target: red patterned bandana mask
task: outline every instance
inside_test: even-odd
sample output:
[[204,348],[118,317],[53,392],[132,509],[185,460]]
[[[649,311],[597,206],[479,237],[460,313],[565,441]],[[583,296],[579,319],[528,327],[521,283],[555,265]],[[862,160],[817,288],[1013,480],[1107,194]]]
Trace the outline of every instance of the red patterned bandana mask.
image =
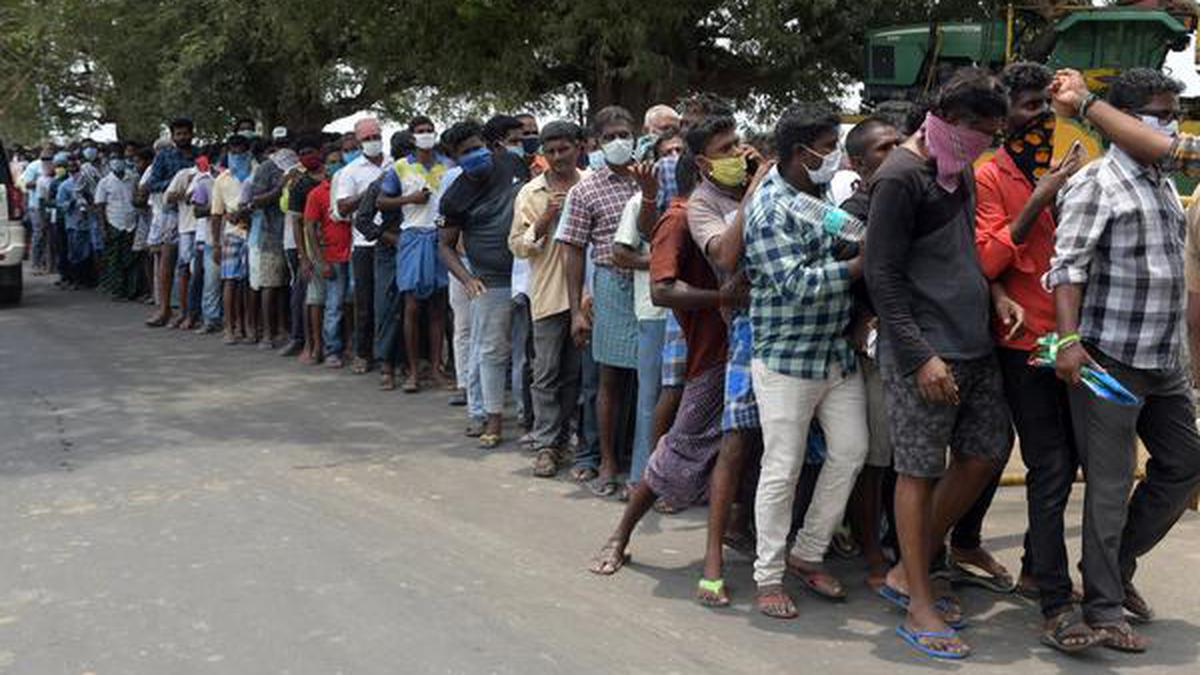
[[1053,137],[1056,126],[1056,117],[1052,111],[1047,111],[1034,118],[1020,131],[1010,136],[1005,142],[1005,148],[1017,167],[1029,181],[1035,187],[1040,178],[1050,170],[1053,153]]
[[959,185],[961,175],[979,155],[991,145],[991,137],[979,131],[950,124],[932,113],[927,113],[926,120],[922,128],[928,153],[937,163],[937,183],[948,192],[952,193],[956,191]]

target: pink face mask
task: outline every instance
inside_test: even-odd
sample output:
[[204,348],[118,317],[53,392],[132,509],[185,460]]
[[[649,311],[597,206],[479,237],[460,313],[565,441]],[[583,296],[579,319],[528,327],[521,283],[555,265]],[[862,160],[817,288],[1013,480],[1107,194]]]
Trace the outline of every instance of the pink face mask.
[[926,147],[930,156],[937,162],[937,182],[945,190],[952,193],[958,188],[960,174],[984,151],[991,145],[992,138],[979,131],[950,124],[930,112],[927,114],[923,129]]

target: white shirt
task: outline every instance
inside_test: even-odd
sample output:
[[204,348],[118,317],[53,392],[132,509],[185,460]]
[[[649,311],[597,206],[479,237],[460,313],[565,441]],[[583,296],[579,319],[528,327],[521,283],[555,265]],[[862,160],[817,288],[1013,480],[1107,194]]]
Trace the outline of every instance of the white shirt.
[[127,170],[124,176],[120,177],[110,172],[101,179],[97,186],[95,196],[95,203],[104,207],[107,222],[115,229],[127,232],[135,229],[134,213],[132,202],[135,181],[133,172]]
[[[353,220],[353,214],[347,217],[342,216],[337,213],[337,203],[344,199],[354,199],[362,195],[367,189],[382,173],[383,168],[361,155],[335,174],[332,189],[331,209],[333,209],[335,218],[342,221]],[[368,241],[356,228],[352,227],[352,246],[357,247],[373,247],[376,242]]]
[[528,260],[514,256],[512,271],[511,290],[511,297],[514,298],[521,294],[528,296],[529,290],[529,284],[531,268]]
[[[193,195],[200,184],[207,182],[209,194],[209,205],[211,209],[211,193],[213,178],[210,174],[197,171],[190,182],[185,195],[185,201],[181,208],[193,211],[196,204],[193,200]],[[208,217],[195,217],[196,243],[207,244],[210,231]]]
[[194,167],[188,167],[180,170],[172,179],[167,188],[165,195],[175,198],[178,212],[178,230],[180,234],[194,233],[197,226],[197,221],[187,196],[189,188],[198,172]]
[[[648,253],[649,247],[642,239],[637,226],[641,208],[642,194],[639,190],[628,202],[623,209],[619,224],[614,237],[614,243],[623,244],[641,253]],[[648,270],[633,270],[634,280],[634,304],[635,316],[639,321],[660,320],[665,319],[666,309],[653,305],[650,292],[650,276]]]
[[860,175],[854,170],[843,169],[836,172],[830,183],[829,192],[830,198],[833,204],[837,205],[841,204],[854,194],[855,190],[861,179]]

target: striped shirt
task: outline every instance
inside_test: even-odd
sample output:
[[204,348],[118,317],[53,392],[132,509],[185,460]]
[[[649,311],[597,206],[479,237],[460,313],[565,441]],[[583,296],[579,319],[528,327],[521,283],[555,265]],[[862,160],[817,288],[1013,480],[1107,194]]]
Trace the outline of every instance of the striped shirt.
[[848,264],[834,259],[835,238],[826,232],[821,223],[808,220],[800,206],[815,198],[800,192],[786,182],[776,169],[772,169],[752,198],[744,224],[745,264],[751,285],[750,317],[753,337],[753,357],[762,360],[771,371],[805,379],[824,379],[828,377],[831,365],[836,362],[846,374],[856,370],[854,351],[844,334],[849,323],[852,304],[851,281]]
[[1180,363],[1181,323],[1185,308],[1184,255],[1185,219],[1174,184],[1159,169],[1139,164],[1115,145],[1103,158],[1088,165],[1070,180],[1058,196],[1059,214],[1055,254],[1045,281],[1049,289],[1066,284],[1084,285],[1078,335],[1110,357],[1133,368],[1152,369],[1176,368]]

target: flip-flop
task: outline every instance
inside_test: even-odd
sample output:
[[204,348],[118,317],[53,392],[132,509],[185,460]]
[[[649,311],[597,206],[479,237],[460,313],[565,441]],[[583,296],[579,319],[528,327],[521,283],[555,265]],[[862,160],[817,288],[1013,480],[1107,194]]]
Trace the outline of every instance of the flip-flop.
[[807,588],[822,598],[833,601],[844,601],[847,596],[844,586],[832,575],[822,570],[809,570],[789,563],[785,566],[793,574],[801,578]]
[[[881,597],[906,613],[909,607],[910,599],[908,595],[891,586],[885,582],[876,592]],[[934,602],[934,609],[944,616],[953,609],[948,598],[940,597]],[[961,617],[958,621],[946,622],[952,629],[960,630],[965,628],[969,625],[965,617]]]
[[605,498],[611,497],[616,494],[620,487],[620,482],[614,477],[598,477],[587,483],[587,487],[592,494],[598,497]]
[[[612,542],[608,542],[593,560],[593,564],[589,567],[589,571],[596,575],[607,576],[614,574],[630,562],[631,556],[626,550],[619,557],[611,554],[613,549]],[[611,567],[607,569],[603,563],[611,563]]]
[[[961,639],[953,628],[943,631],[909,631],[902,622],[896,629],[896,634],[912,647],[930,658],[953,660],[961,660],[970,655],[970,648]],[[968,650],[961,653],[935,649],[922,643],[922,641],[930,639],[958,640]]]
[[725,582],[723,578],[712,580],[701,578],[698,582],[696,598],[699,603],[704,606],[714,608],[728,607],[731,601],[725,591]]
[[951,561],[950,566],[954,573],[950,580],[962,583],[978,586],[997,593],[1006,594],[1013,593],[1018,585],[1011,575],[1003,575],[971,563],[967,563],[960,561]]

